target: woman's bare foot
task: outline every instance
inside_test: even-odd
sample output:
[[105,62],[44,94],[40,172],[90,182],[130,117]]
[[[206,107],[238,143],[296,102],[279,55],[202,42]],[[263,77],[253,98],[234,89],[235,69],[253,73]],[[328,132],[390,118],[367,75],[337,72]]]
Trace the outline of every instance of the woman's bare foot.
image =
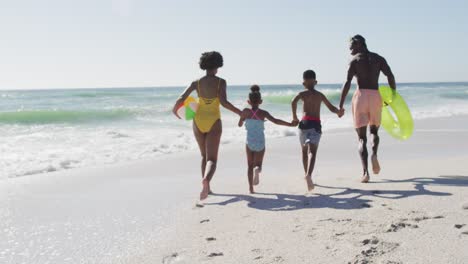
[[209,183],[207,179],[203,179],[202,182],[202,190],[200,194],[200,200],[204,200],[208,197],[209,191],[210,190]]
[[379,162],[377,158],[377,155],[373,154],[371,157],[372,167],[374,175],[375,174],[379,174],[381,169],[380,166]]
[[255,193],[254,190],[253,186],[250,186],[249,188],[250,194],[254,194]]
[[253,169],[254,176],[253,181],[253,185],[258,185],[259,183],[259,179],[261,171],[260,166],[259,168],[258,166]]
[[368,173],[366,173],[362,176],[361,181],[361,183],[368,183],[370,179],[370,177]]
[[307,184],[308,190],[309,192],[313,190],[314,188],[315,187],[313,182],[311,176],[306,176],[305,179]]

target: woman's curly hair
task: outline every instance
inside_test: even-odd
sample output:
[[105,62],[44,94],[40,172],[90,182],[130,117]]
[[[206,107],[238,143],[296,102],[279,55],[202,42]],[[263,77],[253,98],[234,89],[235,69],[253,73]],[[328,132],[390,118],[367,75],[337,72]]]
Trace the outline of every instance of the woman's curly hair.
[[200,68],[203,70],[210,70],[219,68],[223,66],[223,58],[221,54],[219,52],[215,51],[210,51],[212,52],[206,52],[202,53],[202,54],[199,61]]

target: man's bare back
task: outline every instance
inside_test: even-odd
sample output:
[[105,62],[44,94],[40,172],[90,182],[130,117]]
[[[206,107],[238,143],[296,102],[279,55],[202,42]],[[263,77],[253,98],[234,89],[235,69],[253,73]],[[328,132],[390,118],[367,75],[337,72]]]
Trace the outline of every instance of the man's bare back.
[[372,52],[363,52],[355,55],[351,60],[348,75],[356,76],[357,81],[359,89],[367,89],[378,90],[378,83],[380,72],[382,72],[387,76],[391,74],[390,68],[384,58],[377,54]]

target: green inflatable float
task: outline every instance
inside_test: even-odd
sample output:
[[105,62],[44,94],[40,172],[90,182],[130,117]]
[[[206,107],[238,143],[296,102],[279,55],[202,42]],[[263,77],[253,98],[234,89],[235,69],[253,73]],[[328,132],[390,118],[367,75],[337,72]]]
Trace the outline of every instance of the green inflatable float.
[[[410,111],[407,105],[401,96],[398,92],[394,91],[390,87],[386,86],[379,87],[379,91],[383,101],[382,118],[382,122],[381,124],[386,131],[392,136],[397,139],[401,140],[405,140],[409,138],[413,133],[414,125],[413,119]],[[394,114],[393,116],[391,112],[390,107]],[[394,115],[396,118],[395,120]]]

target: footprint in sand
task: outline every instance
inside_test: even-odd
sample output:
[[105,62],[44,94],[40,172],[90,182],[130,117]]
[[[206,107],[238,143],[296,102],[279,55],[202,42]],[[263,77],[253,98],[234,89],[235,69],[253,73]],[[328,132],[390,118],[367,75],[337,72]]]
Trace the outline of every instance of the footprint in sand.
[[258,256],[254,258],[256,259],[260,259],[264,257],[263,255],[270,255],[272,250],[273,249],[267,248],[268,249],[263,249],[255,248],[250,251],[256,255],[258,255]]
[[455,224],[454,227],[458,229],[460,229],[466,225],[464,224]]
[[225,255],[221,252],[213,252],[215,253],[210,253],[207,257],[211,258],[216,257],[223,256]]
[[[407,228],[419,228],[418,224],[408,223],[408,221],[413,221],[417,223],[419,223],[423,221],[434,219],[441,219],[445,218],[444,216],[440,215],[432,217],[426,216],[416,217],[411,219],[403,218],[405,219],[400,219],[400,221],[396,223],[392,223],[385,232],[396,232],[402,229]],[[412,212],[415,213],[415,211]]]
[[330,218],[326,219],[319,220],[319,222],[321,222],[330,221],[334,223],[347,222],[349,222],[353,220],[349,218],[345,219],[339,219]]
[[396,232],[404,228],[408,228],[406,227],[413,228],[417,228],[420,226],[403,222],[399,222],[397,223],[391,224],[389,228],[388,228],[386,232]]
[[168,256],[165,256],[162,261],[163,264],[170,264],[175,263],[180,260],[180,257],[178,253],[174,253]]
[[364,245],[372,244],[375,245],[379,243],[379,240],[375,237],[374,237],[370,239],[366,239],[361,242]]
[[293,232],[295,233],[296,232],[302,231],[303,229],[304,228],[300,225],[296,225],[292,231]]
[[465,210],[468,210],[468,203],[466,203],[461,207]]
[[444,216],[440,215],[438,216],[431,217],[425,216],[413,218],[414,221],[418,222],[426,220],[435,219],[441,219],[445,218]]
[[199,222],[201,223],[205,223],[210,222],[210,219],[204,219]]
[[274,258],[272,262],[269,263],[283,263],[285,261],[281,256],[278,256],[274,257]]
[[206,241],[216,241],[216,238],[212,237],[208,237],[207,239],[206,237]]
[[460,234],[467,235],[468,235],[468,231],[465,231]]
[[354,259],[347,263],[357,264],[374,263],[373,258],[379,257],[396,249],[400,245],[397,243],[393,243],[380,241],[377,237],[371,237],[373,238],[363,240],[361,243],[368,248],[362,250],[360,254],[356,255]]

